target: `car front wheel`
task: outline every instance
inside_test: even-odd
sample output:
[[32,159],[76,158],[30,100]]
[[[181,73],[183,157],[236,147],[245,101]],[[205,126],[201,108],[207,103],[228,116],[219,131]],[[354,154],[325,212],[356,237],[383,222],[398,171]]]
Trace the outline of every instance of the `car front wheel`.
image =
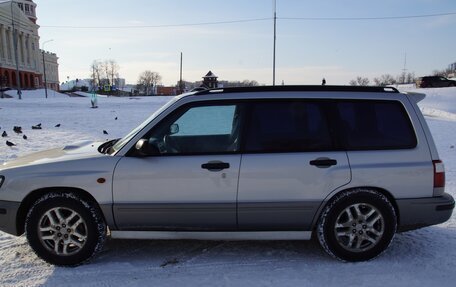
[[53,192],[44,195],[36,201],[28,213],[26,219],[26,234],[29,244],[37,255],[42,259],[51,264],[63,266],[73,266],[78,265],[88,260],[101,249],[106,237],[106,225],[102,216],[98,208],[91,202],[81,198],[77,195],[73,193]]
[[324,209],[320,218],[317,229],[317,235],[320,243],[327,253],[343,261],[363,261],[373,259],[382,253],[390,244],[396,231],[397,225],[397,221],[394,208],[386,197],[382,194],[374,190],[357,189],[348,191],[336,196]]

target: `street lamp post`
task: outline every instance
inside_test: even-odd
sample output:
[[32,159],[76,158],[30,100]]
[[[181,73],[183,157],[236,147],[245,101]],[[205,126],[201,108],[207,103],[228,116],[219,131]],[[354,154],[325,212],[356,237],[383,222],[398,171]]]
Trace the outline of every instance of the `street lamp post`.
[[45,97],[48,98],[47,85],[46,69],[45,60],[45,52],[44,48],[45,44],[53,41],[53,39],[43,42],[42,47],[42,52],[43,68],[43,72],[45,88]]

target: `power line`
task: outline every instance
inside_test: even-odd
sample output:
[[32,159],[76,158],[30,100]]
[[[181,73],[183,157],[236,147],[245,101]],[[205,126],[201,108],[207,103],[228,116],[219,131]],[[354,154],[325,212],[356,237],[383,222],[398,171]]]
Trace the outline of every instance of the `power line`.
[[[42,28],[74,29],[133,29],[156,28],[188,27],[189,26],[200,26],[217,25],[226,24],[245,23],[272,20],[275,18],[267,17],[265,18],[258,18],[235,20],[231,20],[211,22],[186,23],[180,24],[143,25],[129,25],[107,26],[88,26],[54,25],[41,25]],[[427,14],[417,15],[395,16],[369,17],[277,17],[278,20],[291,20],[314,21],[363,21],[386,20],[415,19],[413,18],[425,18],[456,15],[456,12],[450,12],[446,13]]]
[[273,19],[271,18],[257,18],[253,19],[233,20],[211,22],[190,23],[182,24],[174,24],[152,25],[137,25],[115,26],[71,26],[49,25],[44,25],[40,27],[47,28],[60,28],[83,29],[120,29],[153,28],[162,28],[175,27],[198,26],[214,25],[227,24],[241,23],[254,22],[263,21]]
[[281,17],[278,19],[285,20],[296,20],[317,21],[355,21],[378,20],[391,20],[404,19],[423,18],[436,17],[443,16],[456,15],[456,12],[448,12],[450,13],[427,14],[419,15],[397,16],[370,17]]

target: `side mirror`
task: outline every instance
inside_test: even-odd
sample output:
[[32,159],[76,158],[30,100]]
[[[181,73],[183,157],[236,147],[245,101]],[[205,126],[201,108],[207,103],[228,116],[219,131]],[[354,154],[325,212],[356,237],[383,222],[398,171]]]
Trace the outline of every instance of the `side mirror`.
[[179,125],[175,123],[174,125],[173,123],[170,127],[170,135],[175,134],[179,132]]
[[156,145],[150,143],[148,139],[141,139],[136,143],[135,148],[136,150],[138,155],[142,156],[146,156],[160,154],[158,147],[154,146]]

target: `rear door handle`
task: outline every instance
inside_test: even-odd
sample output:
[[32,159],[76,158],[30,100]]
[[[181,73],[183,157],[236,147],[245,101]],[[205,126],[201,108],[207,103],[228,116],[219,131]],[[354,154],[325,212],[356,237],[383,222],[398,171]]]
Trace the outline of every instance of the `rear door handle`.
[[334,165],[337,165],[337,160],[332,159],[328,158],[318,158],[314,160],[312,160],[308,163],[319,168],[327,168]]
[[212,162],[209,162],[201,165],[202,170],[203,169],[206,169],[210,171],[220,171],[226,169],[228,169],[230,166],[230,164],[228,163],[216,161]]

